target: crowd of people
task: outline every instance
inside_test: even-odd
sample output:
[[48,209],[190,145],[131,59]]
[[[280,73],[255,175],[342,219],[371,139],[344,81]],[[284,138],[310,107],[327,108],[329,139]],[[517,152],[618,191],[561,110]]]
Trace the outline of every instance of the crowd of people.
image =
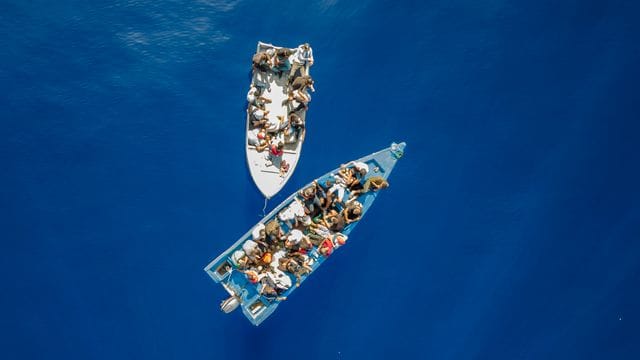
[[[248,138],[249,145],[254,147],[259,152],[268,151],[266,166],[272,165],[280,170],[280,176],[285,176],[289,169],[289,164],[282,159],[285,144],[304,141],[305,131],[304,111],[306,111],[311,98],[309,91],[314,92],[314,81],[308,74],[307,70],[313,63],[313,53],[309,44],[305,43],[294,49],[284,48],[269,48],[254,54],[252,61],[253,72],[255,76],[247,95],[248,106],[247,111],[250,120]],[[283,90],[286,97],[281,105],[287,107],[286,115],[280,115],[272,116],[266,105],[273,102],[267,95],[271,90],[270,85],[271,79],[276,76],[285,84]]]
[[313,264],[321,258],[330,256],[334,250],[346,243],[347,237],[343,232],[349,224],[359,221],[363,213],[363,205],[359,200],[364,194],[389,187],[387,182],[382,176],[368,176],[370,166],[361,162],[351,162],[340,167],[339,171],[326,178],[321,178],[299,192],[290,203],[268,222],[259,224],[251,231],[251,238],[242,243],[242,248],[235,251],[231,257],[234,267],[245,275],[248,282],[257,286],[259,294],[270,301],[287,299],[283,295],[292,285],[299,286],[301,279],[313,270]]

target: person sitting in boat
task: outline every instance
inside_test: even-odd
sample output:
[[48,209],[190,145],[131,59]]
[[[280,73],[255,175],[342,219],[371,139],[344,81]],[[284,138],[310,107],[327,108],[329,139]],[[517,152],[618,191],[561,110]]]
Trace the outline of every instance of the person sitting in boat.
[[369,167],[366,163],[358,161],[351,161],[344,166],[346,167],[350,167],[356,170],[356,176],[360,179],[364,178],[368,172],[369,171]]
[[309,89],[313,92],[315,92],[315,88],[313,86],[314,82],[311,76],[307,75],[303,75],[294,79],[290,79],[290,83],[291,89],[292,91],[297,90],[304,90]]
[[266,248],[264,253],[260,259],[259,260],[259,264],[265,268],[269,266],[272,261],[272,253],[268,250],[270,249]]
[[324,238],[318,246],[318,253],[323,256],[326,257],[330,256],[334,250],[345,244],[347,239],[347,236],[339,232],[328,236]]
[[248,256],[244,255],[244,256],[238,259],[236,263],[237,263],[238,269],[245,269],[249,268],[250,264],[250,260]]
[[266,236],[265,230],[265,226],[263,223],[259,223],[251,230],[252,238],[255,241],[264,241]]
[[303,237],[298,244],[298,248],[296,254],[305,255],[311,250],[314,246],[313,242],[310,240],[308,236]]
[[258,145],[255,146],[256,151],[261,152],[270,147],[271,145],[271,136],[268,134],[267,134],[264,140],[261,140]]
[[261,296],[270,301],[283,301],[287,299],[287,297],[283,297],[279,295],[278,291],[272,286],[268,283],[264,283],[259,286],[258,291]]
[[333,244],[333,248],[334,250],[341,246],[343,246],[346,242],[348,237],[345,235],[339,232],[335,234],[334,234],[332,242]]
[[290,231],[290,232],[287,236],[284,244],[285,248],[291,251],[292,250],[297,250],[300,242],[305,236],[301,231],[297,229],[294,229]]
[[304,141],[305,131],[305,124],[303,119],[297,114],[295,112],[291,112],[288,117],[288,122],[286,126],[282,131],[286,143],[294,143],[298,141]]
[[362,204],[356,200],[352,202],[348,203],[342,212],[342,216],[346,225],[357,221],[361,219],[362,213]]
[[[311,100],[311,96],[304,90],[294,90],[289,92],[288,97],[284,102],[288,102],[291,103],[291,106],[296,106],[289,112],[296,112],[302,110],[308,110],[308,104]],[[294,105],[297,103],[299,105]]]
[[286,297],[279,296],[282,292],[287,290],[291,285],[291,279],[287,275],[280,271],[269,271],[260,277],[258,288],[258,293],[262,296],[271,301],[281,301],[286,300]]
[[274,55],[272,59],[273,68],[272,69],[280,78],[284,72],[289,72],[291,67],[291,62],[290,64],[289,58],[293,53],[292,49],[284,48],[280,48],[276,50]]
[[263,252],[257,242],[252,240],[246,240],[242,246],[242,248],[245,253],[249,258],[250,260],[255,261],[262,257],[263,253]]
[[299,196],[302,198],[302,202],[305,208],[305,213],[309,214],[309,215],[313,213],[316,207],[320,206],[320,203],[318,195],[319,186],[315,180],[313,183],[299,192]]
[[282,157],[282,156],[284,153],[284,144],[281,142],[280,141],[277,145],[273,144],[269,150],[269,151],[273,156]]
[[322,220],[317,222],[313,222],[308,228],[308,232],[307,236],[311,241],[314,246],[318,246],[323,240],[331,235],[331,232],[328,227],[327,228]]
[[336,232],[342,231],[344,229],[345,223],[344,219],[339,212],[334,209],[330,209],[323,217],[325,224],[331,231]]
[[312,49],[307,42],[298,46],[293,54],[290,58],[291,64],[292,64],[289,76],[292,79],[299,70],[302,76],[306,74],[306,68],[312,66],[314,61]]
[[265,225],[265,231],[267,243],[273,246],[277,246],[284,233],[278,220],[279,219],[274,219],[270,221]]
[[289,254],[297,253],[304,254],[313,247],[312,241],[301,231],[297,229],[293,229],[287,237],[284,245],[287,250]]
[[294,228],[294,221],[297,221],[296,218],[305,216],[306,214],[304,209],[304,205],[299,199],[295,198],[292,202],[278,214],[278,218],[290,228]]
[[389,184],[383,177],[379,176],[370,176],[365,182],[361,190],[352,191],[350,195],[349,201],[353,201],[356,197],[361,195],[370,191],[376,191],[387,188]]
[[298,141],[302,142],[304,141],[306,129],[305,128],[305,122],[303,118],[294,112],[289,114],[289,119],[290,125],[295,133],[295,136]]
[[340,169],[337,174],[332,175],[333,179],[333,182],[330,187],[327,191],[327,195],[328,205],[330,206],[334,205],[335,202],[342,203],[346,192],[347,187],[353,182],[353,178],[351,172],[347,169]]
[[280,264],[278,268],[279,270],[284,271],[290,273],[296,277],[296,288],[300,285],[301,280],[301,276],[305,275],[311,272],[312,270],[308,265],[304,264],[302,265],[292,258],[288,257],[280,258]]
[[267,124],[269,111],[263,107],[250,105],[248,110],[249,112],[251,121],[254,128],[257,128],[265,126]]
[[307,211],[303,203],[303,212],[301,213],[297,213],[294,220],[294,224],[293,227],[296,228],[301,229],[305,229],[312,223],[312,219],[307,212]]
[[263,128],[254,128],[256,129],[249,130],[247,134],[248,145],[257,146],[259,145],[266,140],[267,134],[265,129]]
[[283,159],[281,162],[279,176],[281,177],[285,177],[290,168],[290,167],[289,163],[285,160]]
[[327,257],[331,255],[333,251],[334,247],[334,245],[332,239],[328,237],[323,240],[318,247],[318,251],[322,256]]
[[255,284],[258,283],[259,279],[259,274],[254,270],[244,270],[246,271],[242,271],[245,275],[247,279],[251,284]]
[[288,118],[286,120],[284,116],[278,115],[277,117],[276,115],[276,120],[269,120],[265,123],[265,127],[267,131],[272,133],[281,131],[282,130],[287,127],[288,127],[289,123]]
[[272,100],[264,96],[263,95],[263,88],[259,87],[254,84],[251,84],[250,88],[247,94],[247,103],[250,105],[258,106],[273,102]]
[[253,55],[252,62],[252,64],[253,68],[259,71],[264,72],[268,71],[271,67],[270,59],[269,55],[265,52],[257,52],[257,53]]
[[341,167],[339,171],[339,175],[344,179],[344,184],[347,189],[351,190],[358,189],[362,187],[359,180],[359,172],[353,167]]
[[249,259],[248,258],[243,250],[235,250],[231,257],[232,262],[241,270],[247,268],[248,266]]
[[269,151],[268,158],[269,162],[267,162],[266,166],[275,165],[278,169],[284,153],[284,146],[283,142],[278,142],[278,144],[271,144]]

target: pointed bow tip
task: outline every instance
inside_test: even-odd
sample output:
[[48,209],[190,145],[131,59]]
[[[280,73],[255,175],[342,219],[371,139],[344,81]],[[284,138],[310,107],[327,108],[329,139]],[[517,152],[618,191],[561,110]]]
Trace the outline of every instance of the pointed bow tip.
[[401,158],[403,156],[405,147],[406,147],[406,143],[405,142],[395,143],[395,142],[391,144],[391,151],[397,159]]

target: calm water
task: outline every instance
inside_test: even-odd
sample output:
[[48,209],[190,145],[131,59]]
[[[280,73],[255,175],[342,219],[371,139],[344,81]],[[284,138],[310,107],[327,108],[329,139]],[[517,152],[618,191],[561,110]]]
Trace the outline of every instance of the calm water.
[[[0,3],[0,157],[3,170],[0,182],[2,221],[0,263],[3,269],[1,358],[9,359],[503,359],[639,359],[640,259],[639,126],[638,89],[640,54],[637,1],[307,1],[274,3],[241,1],[8,1]],[[408,143],[406,155],[393,172],[390,185],[354,232],[348,245],[318,271],[258,329],[238,313],[224,316],[217,308],[225,293],[201,269],[259,220],[263,201],[248,175],[244,155],[244,98],[249,80],[249,61],[258,39],[292,47],[307,40],[314,46],[316,91],[308,116],[308,134],[299,168],[270,208],[304,183],[338,165],[402,140]]]

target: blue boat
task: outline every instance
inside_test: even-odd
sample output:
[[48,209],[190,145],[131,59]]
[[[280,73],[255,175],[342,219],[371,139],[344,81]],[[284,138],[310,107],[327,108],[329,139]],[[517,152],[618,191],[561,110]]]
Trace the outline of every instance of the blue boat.
[[[397,161],[404,153],[405,143],[393,143],[390,147],[348,163],[320,177],[286,199],[228,249],[207,265],[204,270],[216,283],[220,283],[230,296],[221,303],[221,310],[227,313],[239,307],[250,322],[257,326],[274,312],[277,307],[313,272],[336,250],[345,243],[351,232],[371,206],[380,191],[388,185],[387,180]],[[341,179],[351,176],[358,179],[345,186]],[[308,209],[323,212],[312,220]],[[311,203],[321,198],[326,199],[319,203]],[[357,213],[356,218],[348,218]],[[301,235],[296,240],[294,234]],[[329,222],[324,220],[329,216]]]

